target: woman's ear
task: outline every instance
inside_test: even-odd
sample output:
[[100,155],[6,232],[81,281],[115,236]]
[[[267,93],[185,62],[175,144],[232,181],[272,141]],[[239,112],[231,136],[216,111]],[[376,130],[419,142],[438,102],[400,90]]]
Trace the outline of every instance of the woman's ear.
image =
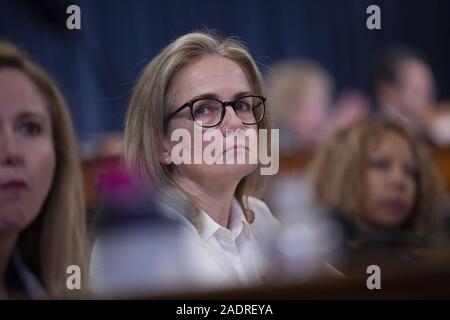
[[169,153],[165,151],[166,152],[163,152],[160,156],[160,162],[166,165],[170,165],[172,162],[171,158]]
[[161,152],[159,158],[160,162],[166,165],[170,165],[172,163],[171,154],[169,150],[171,149],[169,147],[165,142],[163,147],[164,149],[165,150]]

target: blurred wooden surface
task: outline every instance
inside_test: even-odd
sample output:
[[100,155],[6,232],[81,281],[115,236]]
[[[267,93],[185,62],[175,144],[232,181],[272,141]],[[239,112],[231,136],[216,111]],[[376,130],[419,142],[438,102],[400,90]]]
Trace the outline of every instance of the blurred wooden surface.
[[434,148],[433,151],[434,158],[436,159],[436,163],[440,171],[446,187],[449,192],[450,190],[450,147],[446,147],[448,148]]
[[[269,300],[284,300],[299,299],[303,300],[326,299],[450,299],[450,263],[449,254],[436,256],[426,264],[417,268],[397,268],[393,265],[385,268],[381,267],[381,289],[368,289],[366,282],[370,275],[365,273],[366,265],[359,276],[343,278],[320,278],[303,283],[275,283],[258,287],[232,289],[204,292],[175,294],[161,297],[161,299],[200,300],[254,299]],[[154,296],[143,297],[139,298],[155,299]]]

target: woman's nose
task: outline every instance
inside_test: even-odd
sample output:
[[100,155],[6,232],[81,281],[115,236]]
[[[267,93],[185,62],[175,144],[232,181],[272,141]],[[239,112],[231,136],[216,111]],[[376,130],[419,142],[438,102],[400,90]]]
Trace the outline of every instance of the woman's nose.
[[0,131],[0,165],[17,165],[23,163],[23,155],[19,145],[14,134],[13,130],[9,130],[5,129]]
[[400,188],[400,189],[404,188],[406,184],[406,179],[404,171],[403,173],[403,168],[399,167],[394,167],[396,168],[392,168],[390,172],[389,177],[390,184],[394,186],[396,188]]
[[231,106],[227,106],[225,109],[225,113],[224,118],[222,122],[222,128],[226,130],[227,129],[240,129],[244,127],[244,125],[241,120],[238,116],[235,111]]

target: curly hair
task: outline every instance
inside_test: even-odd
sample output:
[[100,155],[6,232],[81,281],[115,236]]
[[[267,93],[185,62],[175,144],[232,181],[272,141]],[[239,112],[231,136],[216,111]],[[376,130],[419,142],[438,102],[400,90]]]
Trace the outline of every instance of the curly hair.
[[438,229],[437,221],[440,207],[445,196],[444,188],[436,165],[427,144],[407,127],[395,120],[383,118],[365,118],[336,132],[323,146],[316,156],[311,166],[312,177],[315,201],[321,206],[338,211],[347,216],[358,224],[361,224],[360,213],[362,209],[364,176],[367,165],[370,147],[377,143],[385,133],[394,133],[402,137],[409,145],[418,167],[418,173],[416,179],[417,194],[411,215],[402,228],[410,231],[419,236],[427,236],[434,235]]

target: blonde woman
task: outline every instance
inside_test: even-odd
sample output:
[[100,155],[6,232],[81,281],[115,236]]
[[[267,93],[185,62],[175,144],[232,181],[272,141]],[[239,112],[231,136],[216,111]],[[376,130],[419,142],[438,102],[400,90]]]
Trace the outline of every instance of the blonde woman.
[[273,65],[271,71],[268,75],[268,82],[270,91],[271,105],[275,108],[274,119],[282,129],[281,141],[284,153],[295,153],[300,150],[306,152],[314,152],[327,133],[331,123],[331,115],[330,108],[332,104],[332,97],[334,89],[334,82],[330,75],[318,64],[312,61],[304,60],[293,60],[280,62]]
[[70,265],[78,265],[82,272],[81,289],[85,289],[86,255],[85,214],[80,166],[73,129],[66,105],[61,94],[45,72],[12,45],[0,42],[0,298],[6,298],[15,296],[32,298],[61,297],[72,294],[66,287],[67,269]]
[[372,247],[405,247],[426,248],[435,244],[439,239],[439,212],[445,200],[442,184],[436,166],[426,145],[412,132],[401,123],[383,118],[368,118],[359,121],[337,132],[324,146],[319,152],[312,166],[314,195],[318,204],[333,211],[344,227],[346,244],[350,248],[363,250]]
[[[260,282],[265,272],[260,266],[260,241],[265,228],[270,228],[277,223],[266,205],[255,197],[261,188],[259,164],[243,163],[223,164],[202,162],[195,164],[175,162],[173,149],[181,142],[170,139],[174,132],[181,129],[193,136],[213,129],[225,140],[233,139],[235,135],[250,131],[257,133],[259,129],[270,129],[270,119],[263,95],[261,75],[247,49],[235,39],[223,39],[210,33],[196,32],[180,37],[167,46],[144,70],[135,88],[127,114],[125,128],[125,161],[150,186],[169,191],[173,200],[184,203],[186,210],[178,213],[184,215],[192,233],[211,259],[194,261],[199,268],[208,262],[214,266],[214,275],[210,277],[206,273],[202,276],[220,284],[242,285]],[[216,155],[227,157],[233,150],[238,157],[247,155],[251,146],[234,143],[230,148],[223,147]],[[204,140],[199,151],[189,147],[191,140],[184,141],[187,153],[202,152],[209,145]]]

